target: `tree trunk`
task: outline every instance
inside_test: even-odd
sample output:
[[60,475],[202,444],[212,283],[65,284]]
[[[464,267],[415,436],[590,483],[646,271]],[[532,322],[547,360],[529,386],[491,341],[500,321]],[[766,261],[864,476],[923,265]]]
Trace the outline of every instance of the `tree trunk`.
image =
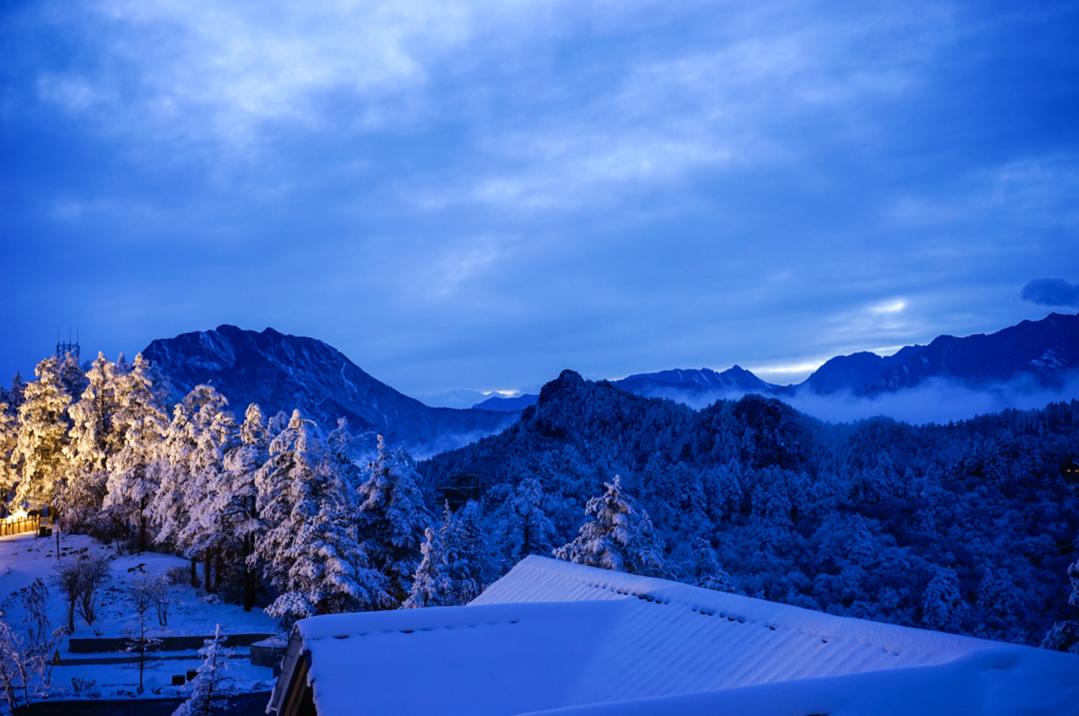
[[223,585],[222,580],[222,576],[224,572],[224,557],[222,548],[215,549],[215,589],[220,591]]
[[75,609],[76,603],[74,597],[68,601],[68,630],[69,634],[73,633],[75,629]]
[[209,551],[206,551],[203,556],[203,563],[204,589],[208,594],[211,590],[211,557]]
[[243,540],[243,546],[241,558],[243,567],[243,605],[244,611],[251,611],[254,605],[255,600],[256,584],[255,571],[250,567],[249,558],[254,552],[254,539],[252,535],[246,535]]
[[197,556],[192,556],[190,560],[190,580],[191,586],[197,588],[199,585],[199,581],[197,571]]
[[139,553],[145,552],[147,545],[147,528],[145,515],[140,515],[139,525],[138,548]]
[[244,594],[243,597],[243,608],[245,612],[250,612],[254,606],[255,596],[255,576],[253,572],[250,568],[245,566],[244,572],[243,583]]

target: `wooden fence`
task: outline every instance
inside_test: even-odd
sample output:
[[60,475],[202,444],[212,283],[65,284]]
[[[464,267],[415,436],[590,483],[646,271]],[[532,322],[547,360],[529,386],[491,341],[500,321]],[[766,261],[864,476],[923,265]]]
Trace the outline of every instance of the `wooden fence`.
[[7,520],[0,520],[0,536],[5,536],[37,531],[40,524],[40,517],[36,515],[9,521]]

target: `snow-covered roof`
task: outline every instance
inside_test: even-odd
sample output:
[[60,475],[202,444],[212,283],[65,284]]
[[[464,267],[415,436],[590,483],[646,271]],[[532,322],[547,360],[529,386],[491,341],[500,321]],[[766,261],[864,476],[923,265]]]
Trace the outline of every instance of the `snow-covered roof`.
[[740,713],[886,712],[890,703],[896,713],[1008,713],[1007,705],[1041,700],[1047,713],[1075,713],[1079,707],[1079,657],[1018,646],[829,615],[780,604],[533,556],[526,558],[466,607],[442,608],[325,616],[300,621],[293,636],[292,652],[308,654],[306,679],[319,713],[417,714],[422,713],[517,714],[561,709],[583,714]]

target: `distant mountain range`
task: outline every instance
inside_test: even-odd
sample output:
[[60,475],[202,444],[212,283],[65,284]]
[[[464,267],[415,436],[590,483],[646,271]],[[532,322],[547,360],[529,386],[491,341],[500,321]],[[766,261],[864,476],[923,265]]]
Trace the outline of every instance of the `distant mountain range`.
[[[1059,389],[1068,378],[1079,372],[1079,315],[1052,314],[1039,321],[1025,321],[991,334],[978,334],[965,337],[941,336],[926,345],[907,346],[889,357],[863,352],[831,358],[800,384],[781,386],[769,383],[737,365],[722,372],[707,368],[670,370],[632,375],[612,382],[615,386],[632,393],[648,397],[665,397],[693,404],[725,396],[753,393],[782,397],[808,392],[819,395],[846,394],[855,397],[870,397],[920,386],[934,380],[945,380],[968,388],[982,389],[1016,381],[1025,381],[1032,387]],[[475,406],[490,410],[519,410],[536,403],[537,395],[525,394],[511,398],[492,397]]]
[[[269,328],[259,333],[224,324],[215,329],[153,341],[142,353],[150,360],[171,400],[177,401],[196,384],[209,383],[225,395],[238,413],[250,402],[257,402],[267,414],[299,408],[326,430],[333,429],[339,417],[347,418],[354,433],[377,432],[420,456],[448,450],[498,432],[515,422],[523,410],[537,402],[537,395],[493,396],[469,409],[434,408],[401,393],[363,371],[338,350],[316,339],[285,335]],[[754,393],[797,401],[807,395],[871,398],[944,380],[977,391],[1005,384],[1018,384],[1035,388],[1058,389],[1079,373],[1079,315],[1053,314],[1039,321],[1027,321],[991,334],[963,337],[941,336],[924,346],[909,346],[886,358],[865,352],[830,359],[799,385],[785,386],[771,385],[738,365],[722,372],[704,368],[637,374],[609,383],[617,389],[642,396],[669,398],[698,408],[717,399]]]
[[375,432],[421,456],[456,447],[501,430],[516,419],[516,414],[472,409],[432,408],[397,391],[366,373],[339,351],[316,339],[283,334],[270,328],[259,333],[225,324],[212,330],[181,334],[175,338],[154,340],[144,350],[172,402],[179,401],[195,384],[212,384],[240,414],[249,403],[257,402],[267,415],[298,408],[327,431],[333,428],[340,416],[347,419],[353,433]]
[[924,346],[907,346],[891,356],[883,357],[864,352],[830,359],[794,389],[808,388],[820,395],[844,391],[859,396],[870,396],[918,386],[932,379],[946,379],[974,389],[1019,380],[1028,380],[1034,385],[1045,388],[1057,388],[1079,368],[1079,315],[1052,314],[1039,321],[1025,321],[991,334],[977,334],[965,337],[941,336]]

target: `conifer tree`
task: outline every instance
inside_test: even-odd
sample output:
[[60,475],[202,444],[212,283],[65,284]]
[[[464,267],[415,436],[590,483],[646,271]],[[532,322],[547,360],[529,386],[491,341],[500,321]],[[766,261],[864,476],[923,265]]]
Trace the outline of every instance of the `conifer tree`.
[[500,573],[530,554],[550,554],[556,534],[554,525],[543,508],[544,492],[541,484],[536,478],[525,478],[519,482],[508,499],[497,509],[492,517],[493,526],[491,540],[492,551],[499,557],[496,567]]
[[922,620],[926,627],[936,630],[954,632],[959,631],[962,599],[957,575],[953,569],[947,568],[938,568],[931,579],[926,588],[923,601]]
[[[159,474],[160,481],[151,504],[151,521],[157,532],[157,539],[183,552],[191,554],[200,529],[199,525],[192,525],[192,515],[198,516],[204,508],[203,502],[207,488],[205,471],[212,470],[215,462],[220,465],[222,458],[215,453],[211,428],[227,406],[227,401],[210,385],[197,385],[173,409],[172,418],[164,432],[155,466]],[[200,554],[202,549],[194,549],[194,554]]]
[[347,490],[353,495],[363,480],[361,471],[353,460],[355,437],[350,433],[347,419],[343,417],[338,420],[336,428],[330,432],[326,439],[326,447],[330,458],[334,463],[336,470]]
[[[318,614],[386,607],[393,603],[384,589],[384,576],[370,568],[367,557],[357,540],[354,526],[347,516],[347,493],[311,423],[295,411],[286,429],[270,444],[270,459],[256,475],[260,514],[271,517],[271,526],[256,550],[267,565],[269,580],[282,594],[266,609],[267,613],[287,623],[302,617]],[[275,490],[281,494],[269,495],[266,490]]]
[[61,514],[67,524],[85,525],[95,520],[100,512],[106,491],[108,459],[117,453],[122,445],[122,437],[115,424],[117,410],[115,366],[99,352],[86,375],[86,386],[79,398],[68,410],[72,423],[67,453],[70,473],[59,503]]
[[73,353],[66,353],[60,361],[59,369],[60,373],[60,380],[69,398],[73,402],[79,399],[87,384],[87,378]]
[[421,559],[414,576],[409,594],[402,606],[406,608],[420,608],[438,606],[451,606],[459,604],[453,585],[445,573],[446,558],[444,546],[439,530],[425,528],[423,542],[421,546]]
[[231,476],[224,464],[225,456],[239,440],[238,429],[232,414],[224,410],[226,403],[222,397],[220,402],[207,403],[197,414],[194,425],[196,439],[194,449],[189,456],[188,467],[191,483],[187,495],[191,518],[178,540],[188,546],[189,554],[202,554],[208,575],[212,564],[217,567],[217,579],[207,588],[215,588],[222,580],[223,552],[233,545],[234,535],[226,530],[226,513],[231,497]]
[[18,431],[13,460],[19,470],[19,478],[14,499],[16,503],[34,507],[53,505],[62,485],[62,477],[66,472],[65,450],[69,425],[67,411],[70,405],[70,398],[61,383],[57,358],[51,357],[40,361],[35,370],[37,380],[26,386],[18,413]]
[[376,456],[369,466],[369,477],[358,489],[356,519],[362,546],[374,567],[386,577],[388,592],[398,604],[409,595],[411,578],[417,567],[420,554],[420,545],[429,519],[417,482],[417,474],[411,459],[402,452],[388,453],[382,437],[378,435]]
[[115,421],[123,435],[123,445],[109,461],[109,477],[106,484],[106,495],[103,505],[136,537],[138,549],[142,552],[148,546],[149,508],[160,478],[155,463],[165,426],[165,418],[157,406],[151,383],[147,375],[148,365],[141,355],[137,354],[130,371],[119,376],[116,381],[116,397],[118,406]]
[[448,502],[445,506],[444,516],[440,531],[445,552],[445,573],[452,587],[455,604],[466,604],[478,596],[482,589],[487,571],[484,556],[484,543],[482,525],[482,512],[478,503],[471,500],[455,514],[450,511]]
[[308,449],[311,438],[310,422],[304,420],[299,410],[294,410],[288,424],[269,444],[268,459],[258,469],[254,478],[256,490],[256,510],[263,527],[261,536],[256,547],[255,554],[265,579],[275,588],[282,589],[287,582],[289,564],[285,562],[283,556],[295,536],[294,526],[289,522],[294,505],[298,502],[297,488],[303,480],[314,472],[315,466]]
[[238,555],[243,573],[243,606],[246,611],[253,607],[257,589],[256,578],[258,565],[255,555],[256,542],[264,531],[257,507],[258,491],[255,482],[255,476],[259,468],[267,461],[269,454],[269,437],[260,407],[253,403],[248,406],[240,429],[239,442],[225,455],[224,466],[227,473],[227,494],[218,494],[223,522],[223,530],[233,537],[235,550]]
[[217,711],[219,705],[214,703],[230,695],[224,688],[224,672],[228,666],[228,660],[232,655],[232,650],[224,647],[224,636],[221,631],[221,624],[216,624],[213,638],[206,639],[199,653],[203,660],[191,685],[191,696],[173,712],[173,716],[209,716]]
[[13,464],[14,453],[17,442],[17,425],[16,420],[8,410],[8,403],[0,403],[0,502],[6,503],[15,487],[18,477]]
[[660,575],[663,571],[661,552],[655,540],[650,519],[643,509],[634,506],[630,499],[622,493],[620,476],[616,475],[610,483],[605,483],[606,491],[603,495],[589,499],[586,506],[587,518],[575,539],[554,551],[554,557],[581,564],[644,575]]
[[8,403],[8,409],[14,415],[23,402],[26,383],[22,377],[21,372],[17,371],[12,379],[11,385],[7,392],[6,400]]

